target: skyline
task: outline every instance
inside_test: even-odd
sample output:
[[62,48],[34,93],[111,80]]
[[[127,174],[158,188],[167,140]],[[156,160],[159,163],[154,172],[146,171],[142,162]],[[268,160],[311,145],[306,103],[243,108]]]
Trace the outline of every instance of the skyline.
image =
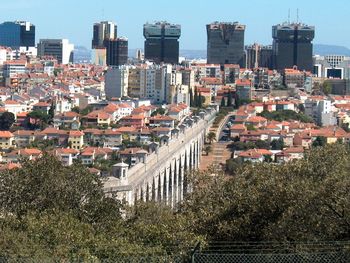
[[288,9],[291,13],[291,21],[296,21],[296,9],[299,8],[299,21],[316,27],[316,32],[313,44],[329,44],[350,47],[350,39],[346,27],[341,26],[347,17],[347,11],[350,7],[350,2],[343,0],[335,1],[332,6],[322,7],[320,1],[302,1],[298,0],[291,3],[280,3],[276,0],[272,0],[267,3],[254,0],[248,4],[241,2],[221,1],[218,9],[214,9],[213,4],[209,5],[209,1],[188,1],[180,0],[173,6],[158,0],[154,0],[151,4],[146,2],[132,3],[113,1],[85,2],[81,0],[75,1],[48,2],[41,0],[14,0],[10,3],[6,2],[0,6],[3,15],[2,21],[26,20],[36,25],[36,44],[42,38],[68,38],[70,42],[91,49],[92,31],[93,23],[105,20],[117,22],[118,30],[118,36],[128,37],[130,49],[143,48],[144,40],[142,32],[144,23],[165,20],[171,23],[180,24],[182,28],[182,33],[180,39],[180,49],[194,49],[201,50],[206,49],[207,39],[205,25],[214,21],[238,22],[246,25],[245,38],[245,44],[251,44],[255,42],[263,44],[272,44],[271,30],[273,25],[282,23],[288,20]]

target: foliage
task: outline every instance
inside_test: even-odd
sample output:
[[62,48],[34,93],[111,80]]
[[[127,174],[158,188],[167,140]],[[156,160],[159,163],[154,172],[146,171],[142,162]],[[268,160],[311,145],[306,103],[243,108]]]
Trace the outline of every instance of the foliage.
[[253,124],[247,124],[246,127],[248,131],[256,131],[257,130]]
[[266,141],[262,140],[258,140],[254,142],[245,142],[237,141],[230,144],[229,147],[234,151],[243,151],[245,150],[257,148],[258,149],[270,149],[270,144]]
[[283,150],[283,149],[285,146],[284,142],[282,138],[281,138],[277,140],[272,140],[271,143],[271,149],[274,150]]
[[233,110],[233,108],[231,107],[220,107],[219,112],[217,114],[215,119],[213,123],[213,127],[214,126],[218,127],[217,126],[229,113],[229,112]]
[[301,113],[305,113],[305,108],[304,104],[300,104],[298,105],[298,109]]
[[342,123],[341,126],[342,130],[343,128],[348,134],[350,132],[349,123]]
[[237,110],[240,106],[248,104],[252,102],[253,101],[249,99],[245,99],[239,98],[239,96],[237,94],[236,92],[234,99],[235,99],[235,103],[234,105]]
[[[69,167],[65,167],[53,156],[45,154],[43,158],[33,161],[27,161],[22,164],[22,168],[3,171],[0,175],[0,258],[5,261],[30,259],[34,262],[39,261],[58,260],[64,262],[79,261],[118,260],[120,256],[169,254],[174,253],[178,254],[188,250],[200,237],[190,230],[191,222],[186,220],[185,215],[176,213],[171,208],[150,203],[138,203],[132,208],[128,208],[115,199],[105,196],[102,187],[102,182],[96,175],[89,173],[87,169],[80,164],[74,164]],[[126,212],[124,218],[121,217],[121,207]]]
[[192,184],[193,192],[185,201],[182,210],[186,212],[191,220],[194,233],[205,235],[209,240],[248,241],[279,241],[346,240],[350,239],[350,200],[348,191],[350,184],[350,159],[349,150],[344,145],[336,144],[313,149],[304,159],[277,165],[265,163],[242,166],[232,179],[217,172],[215,177],[208,173],[197,175]]
[[258,114],[260,116],[264,117],[269,120],[283,121],[294,120],[295,120],[306,123],[311,123],[314,121],[310,117],[300,112],[298,113],[294,111],[290,110],[283,110],[279,111],[275,111],[271,112],[268,111],[264,111]]
[[55,107],[54,103],[51,103],[51,104],[50,108],[48,112],[49,118],[51,120],[53,120],[55,113]]
[[206,145],[204,149],[204,152],[205,150],[207,157],[211,151],[212,153],[212,146],[210,145]]
[[[162,204],[138,202],[132,207],[127,207],[115,199],[104,195],[101,180],[78,163],[66,168],[55,157],[45,154],[43,158],[34,161],[25,161],[19,169],[1,171],[0,176],[0,257],[6,261],[22,261],[27,258],[35,261],[45,261],[49,258],[63,262],[80,261],[97,262],[107,260],[118,261],[122,255],[131,256],[137,253],[145,255],[170,254],[183,254],[199,240],[206,242],[210,240],[263,242],[350,240],[350,200],[349,196],[350,178],[350,149],[344,144],[333,144],[322,147],[316,147],[306,154],[305,158],[278,165],[272,165],[268,163],[240,164],[238,160],[229,160],[228,170],[235,176],[227,176],[221,171],[210,168],[205,172],[199,172],[189,177],[193,191],[185,196],[185,200],[174,210]],[[122,218],[120,213],[121,209],[126,212]]]
[[325,81],[322,83],[321,90],[325,95],[329,95],[332,91],[332,86],[329,81]]
[[88,114],[93,111],[93,107],[90,105],[89,105],[83,109],[82,110],[81,108],[79,113],[83,116],[87,115]]
[[201,95],[201,92],[198,92],[197,88],[195,88],[193,99],[193,107],[202,108],[203,106],[204,101],[205,103],[205,97]]
[[268,141],[262,140],[258,139],[260,140],[255,141],[255,147],[253,148],[264,149],[270,149],[270,145]]
[[192,88],[190,87],[189,91],[190,103],[190,107],[194,107],[194,103],[193,92]]
[[44,150],[50,150],[57,146],[58,144],[58,139],[56,138],[51,139],[37,140],[36,140],[30,143],[29,148],[37,148],[43,151]]
[[197,107],[202,108],[203,106],[204,101],[205,103],[205,99],[201,94],[201,92],[199,92],[198,101]]
[[164,109],[161,107],[158,108],[154,111],[153,111],[151,115],[152,117],[158,115],[164,115],[166,113],[165,109]]
[[227,102],[227,106],[230,107],[232,106],[232,92],[230,91],[229,90]]
[[197,87],[195,87],[193,101],[194,101],[194,105],[192,106],[197,107],[198,107],[199,102],[198,99],[198,92]]
[[0,130],[9,130],[12,126],[15,121],[15,117],[13,113],[9,112],[4,112],[0,117]]
[[244,165],[244,164],[241,159],[242,158],[231,158],[226,161],[226,172],[227,172],[232,175],[236,175],[234,174],[241,169],[242,165]]
[[312,143],[312,147],[314,147],[323,146],[327,144],[327,139],[325,137],[321,136],[317,136],[315,140]]
[[210,144],[214,141],[216,140],[216,136],[215,132],[210,132],[206,135],[208,136],[206,137]]
[[38,128],[42,129],[49,124],[52,120],[53,119],[49,117],[51,116],[46,112],[41,110],[35,110],[29,113],[28,112],[27,118],[30,118],[34,120],[34,123],[29,123],[29,127],[32,129],[38,129]]
[[73,112],[75,112],[79,114],[80,112],[80,108],[77,106],[74,107],[70,110]]
[[224,104],[226,104],[225,101],[224,95],[221,100],[220,106],[223,107],[227,106]]

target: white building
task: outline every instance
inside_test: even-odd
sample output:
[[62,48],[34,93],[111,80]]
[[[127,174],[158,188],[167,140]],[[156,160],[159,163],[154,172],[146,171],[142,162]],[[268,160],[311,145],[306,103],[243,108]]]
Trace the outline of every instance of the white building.
[[4,78],[10,78],[18,74],[22,74],[26,72],[26,66],[27,62],[23,60],[13,60],[9,61],[6,61],[3,66],[3,74]]
[[317,100],[307,99],[304,104],[305,108],[305,114],[311,117],[315,120],[318,125],[323,126],[336,125],[336,120],[334,112],[332,110],[332,102],[329,100],[325,99],[321,100]]
[[105,75],[105,93],[107,98],[117,97],[119,98],[123,97],[128,96],[128,85],[129,67],[124,65],[122,66],[112,67],[108,68],[108,69]]

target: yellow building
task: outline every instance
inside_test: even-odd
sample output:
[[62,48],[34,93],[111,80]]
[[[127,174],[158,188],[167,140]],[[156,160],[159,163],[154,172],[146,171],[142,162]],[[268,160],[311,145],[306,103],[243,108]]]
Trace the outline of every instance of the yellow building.
[[0,131],[0,149],[6,150],[10,148],[14,148],[15,147],[14,136],[11,132],[7,131]]
[[69,144],[71,148],[74,149],[80,150],[83,146],[83,139],[84,133],[81,131],[70,131],[69,133],[68,142],[68,146]]

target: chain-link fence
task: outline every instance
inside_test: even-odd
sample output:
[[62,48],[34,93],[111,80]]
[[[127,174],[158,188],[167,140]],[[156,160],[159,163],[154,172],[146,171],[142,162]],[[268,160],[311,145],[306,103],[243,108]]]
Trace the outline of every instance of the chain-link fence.
[[270,242],[244,242],[240,243],[234,242],[211,242],[204,244],[199,243],[192,249],[186,247],[180,250],[170,249],[170,253],[157,253],[143,254],[141,250],[131,254],[111,254],[109,258],[101,258],[97,256],[85,257],[79,257],[51,258],[45,258],[35,257],[37,258],[15,256],[1,257],[1,250],[0,253],[0,263],[32,263],[37,262],[41,263],[72,262],[110,263],[114,262],[127,263],[221,263],[317,263],[350,263],[350,242],[311,242],[307,243],[291,242],[278,243]]
[[270,242],[264,243],[237,243],[215,242],[207,244],[202,247],[198,245],[194,250],[192,257],[192,263],[260,263],[312,263],[316,262],[329,263],[343,263],[350,262],[350,242],[324,242],[302,243],[295,243],[291,242],[285,243],[274,243]]
[[57,262],[81,263],[85,262],[92,263],[181,263],[188,262],[188,260],[181,256],[162,256],[152,255],[148,256],[134,255],[122,255],[120,256],[114,256],[113,259],[101,259],[93,257],[89,258],[78,258],[66,259],[68,258],[63,259],[57,258],[32,258],[24,257],[10,258],[0,257],[0,263],[59,263]]

